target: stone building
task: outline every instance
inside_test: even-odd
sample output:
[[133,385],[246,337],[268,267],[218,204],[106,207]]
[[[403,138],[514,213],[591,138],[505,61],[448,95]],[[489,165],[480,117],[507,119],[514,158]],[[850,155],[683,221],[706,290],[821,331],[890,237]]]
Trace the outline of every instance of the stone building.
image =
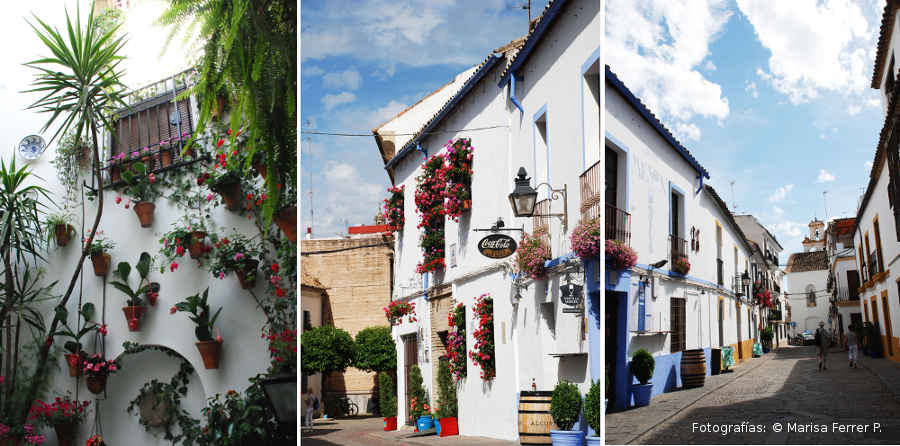
[[[327,291],[327,298],[322,308],[322,324],[334,326],[346,330],[354,339],[358,332],[367,327],[388,325],[382,309],[389,303],[392,288],[391,269],[393,254],[393,237],[385,234],[386,225],[365,225],[348,228],[348,235],[344,237],[301,240],[301,265],[304,275],[308,274],[316,278]],[[323,379],[323,401],[335,397],[347,396],[358,405],[360,413],[371,412],[374,402],[373,393],[376,382],[374,373],[366,372],[351,367],[344,373],[332,373]]]
[[[300,304],[302,313],[302,324],[300,324],[300,331],[301,335],[305,331],[322,325],[324,309],[328,301],[328,295],[324,286],[313,276],[304,269],[301,273],[301,300]],[[301,374],[301,383],[300,391],[305,394],[308,389],[312,389],[312,392],[321,402],[322,398],[322,381],[321,374],[317,373],[311,376]],[[301,415],[305,413],[305,406],[301,404]]]

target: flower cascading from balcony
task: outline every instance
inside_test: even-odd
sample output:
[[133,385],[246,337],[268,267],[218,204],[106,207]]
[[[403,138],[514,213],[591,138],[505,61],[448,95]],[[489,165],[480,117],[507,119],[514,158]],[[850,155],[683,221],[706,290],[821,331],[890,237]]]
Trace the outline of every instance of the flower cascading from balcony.
[[455,141],[450,141],[444,146],[445,150],[443,157],[446,162],[442,172],[442,176],[446,184],[444,194],[445,201],[444,206],[445,214],[457,222],[458,217],[471,207],[471,186],[473,151],[470,138],[459,138]]
[[[621,242],[616,240],[605,240],[605,257],[611,268],[619,270],[627,270],[632,268],[637,262],[637,254],[633,249]],[[573,249],[580,257],[584,258],[578,248],[576,248],[575,239],[578,234],[578,227],[572,235],[573,243]]]
[[418,273],[432,272],[444,269],[444,194],[445,184],[443,178],[443,156],[435,155],[426,160],[422,167],[424,173],[417,178],[417,185],[415,195],[416,208],[420,216],[420,222],[416,228],[425,229],[419,243],[423,252],[423,260],[416,268]]
[[384,200],[383,214],[386,222],[392,231],[398,231],[402,230],[405,222],[404,209],[404,194],[405,184],[398,187],[393,187],[386,189],[390,194],[389,198]]
[[774,300],[770,290],[766,288],[759,282],[755,282],[753,286],[753,305],[759,305],[764,308],[774,308]]

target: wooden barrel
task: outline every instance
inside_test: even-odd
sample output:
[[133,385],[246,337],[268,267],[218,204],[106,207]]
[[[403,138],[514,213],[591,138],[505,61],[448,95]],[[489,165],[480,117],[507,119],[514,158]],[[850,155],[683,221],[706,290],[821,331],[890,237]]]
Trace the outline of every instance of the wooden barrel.
[[683,388],[688,388],[701,387],[705,384],[706,368],[705,353],[703,349],[683,350],[681,361],[681,376]]
[[552,442],[550,436],[550,429],[554,430],[558,429],[554,422],[550,413],[552,391],[521,391],[520,396],[518,410],[518,416],[520,443],[529,445],[540,444],[550,445]]

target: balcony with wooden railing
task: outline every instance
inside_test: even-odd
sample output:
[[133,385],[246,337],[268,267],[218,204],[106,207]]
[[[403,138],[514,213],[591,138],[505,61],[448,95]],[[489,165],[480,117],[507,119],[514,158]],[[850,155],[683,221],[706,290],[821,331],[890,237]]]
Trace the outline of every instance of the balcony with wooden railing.
[[603,179],[603,168],[602,163],[598,161],[580,175],[580,192],[581,202],[580,209],[582,222],[590,219],[600,217],[602,210],[601,205],[603,201],[604,192]]
[[631,230],[630,232],[631,218],[630,214],[609,204],[605,204],[605,236],[606,240],[616,240],[621,242],[626,245],[630,246]]

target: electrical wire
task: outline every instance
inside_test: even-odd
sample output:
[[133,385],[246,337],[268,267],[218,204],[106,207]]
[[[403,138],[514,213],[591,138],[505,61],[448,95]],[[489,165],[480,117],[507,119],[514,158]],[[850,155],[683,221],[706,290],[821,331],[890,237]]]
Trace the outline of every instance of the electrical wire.
[[[487,130],[501,128],[508,128],[508,125],[495,125],[495,126],[461,129],[451,129],[439,131],[433,131],[417,133],[393,133],[384,136],[405,136],[424,135],[446,133],[452,133],[464,131],[474,131]],[[355,133],[351,131],[335,131],[331,132],[314,129],[310,130],[301,130],[301,134],[333,136],[362,137],[369,137],[376,136],[376,133],[372,132],[366,133]]]

